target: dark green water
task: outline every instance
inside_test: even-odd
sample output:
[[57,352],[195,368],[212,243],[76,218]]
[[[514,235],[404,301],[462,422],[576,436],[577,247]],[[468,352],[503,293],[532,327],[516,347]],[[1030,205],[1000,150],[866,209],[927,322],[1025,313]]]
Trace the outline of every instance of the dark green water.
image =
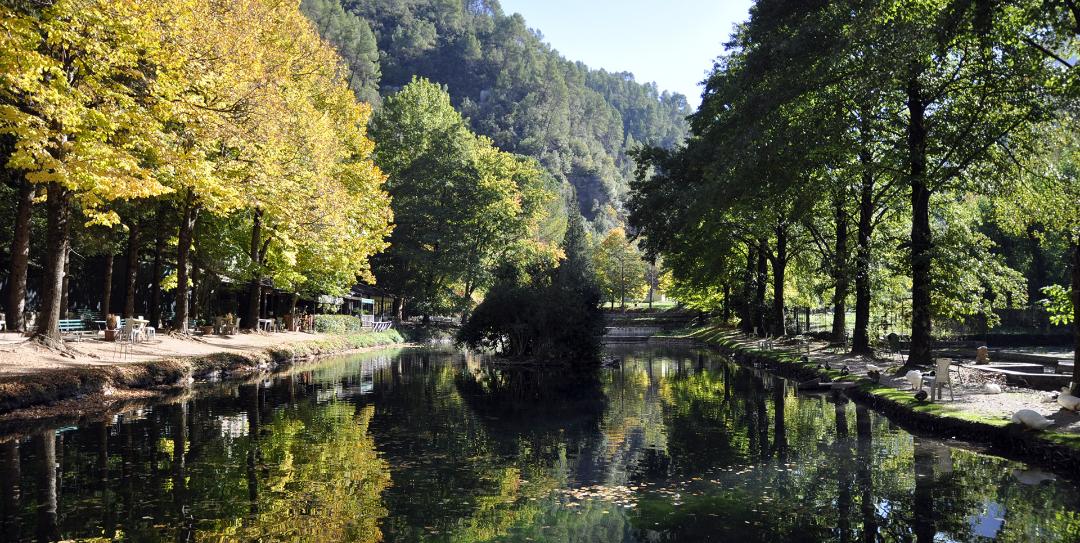
[[459,354],[413,351],[345,358],[260,383],[207,385],[189,398],[67,428],[41,428],[0,442],[2,541],[81,539],[148,541],[725,541],[746,542],[887,541],[1080,541],[1080,493],[1075,485],[1015,462],[959,449],[908,434],[872,412],[822,396],[796,395],[790,386],[702,351],[641,348],[622,350],[623,368],[601,372],[597,378],[487,370],[478,358]]

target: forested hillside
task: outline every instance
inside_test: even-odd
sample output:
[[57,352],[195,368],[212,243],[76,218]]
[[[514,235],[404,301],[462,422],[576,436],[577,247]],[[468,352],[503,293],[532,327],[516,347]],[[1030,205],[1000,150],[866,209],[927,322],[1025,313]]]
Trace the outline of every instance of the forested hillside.
[[455,107],[468,119],[473,130],[492,139],[500,149],[537,158],[559,180],[574,187],[584,215],[603,231],[617,223],[621,201],[633,173],[633,163],[625,153],[641,142],[668,148],[682,141],[686,133],[685,117],[690,111],[684,96],[659,91],[654,84],[638,84],[630,73],[610,73],[567,60],[541,41],[543,37],[528,29],[522,16],[505,14],[496,0],[303,0],[302,8],[350,66],[350,84],[360,98],[378,104],[380,97],[394,93],[418,74],[447,87]]

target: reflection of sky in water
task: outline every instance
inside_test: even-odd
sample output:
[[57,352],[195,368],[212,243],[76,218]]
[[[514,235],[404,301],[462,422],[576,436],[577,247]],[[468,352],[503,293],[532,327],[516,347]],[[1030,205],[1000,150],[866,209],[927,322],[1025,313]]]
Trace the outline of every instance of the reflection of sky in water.
[[974,534],[980,536],[988,538],[995,538],[1004,524],[1005,511],[1005,507],[995,502],[988,502],[985,506],[985,512],[970,519],[970,523]]

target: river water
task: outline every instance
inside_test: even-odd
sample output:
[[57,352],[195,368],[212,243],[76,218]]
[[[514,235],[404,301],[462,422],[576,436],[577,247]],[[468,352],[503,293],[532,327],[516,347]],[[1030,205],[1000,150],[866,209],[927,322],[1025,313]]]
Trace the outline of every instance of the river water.
[[821,395],[797,394],[789,384],[700,349],[627,346],[613,348],[623,366],[588,376],[491,369],[480,357],[461,353],[411,350],[344,357],[261,382],[204,384],[186,398],[64,428],[43,427],[0,438],[1,540],[262,541],[733,541],[737,542],[1006,541],[1080,541],[1080,493],[1075,485],[1047,472],[907,433],[871,411]]

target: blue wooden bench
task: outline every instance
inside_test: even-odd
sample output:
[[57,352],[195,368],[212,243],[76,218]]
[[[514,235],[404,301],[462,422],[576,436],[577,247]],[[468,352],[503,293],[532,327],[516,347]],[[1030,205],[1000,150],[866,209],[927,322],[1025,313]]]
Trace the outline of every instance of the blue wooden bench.
[[89,330],[87,329],[84,321],[80,319],[61,319],[58,324],[61,335],[71,337],[77,341],[81,341],[82,336],[90,334],[96,334],[96,331]]

